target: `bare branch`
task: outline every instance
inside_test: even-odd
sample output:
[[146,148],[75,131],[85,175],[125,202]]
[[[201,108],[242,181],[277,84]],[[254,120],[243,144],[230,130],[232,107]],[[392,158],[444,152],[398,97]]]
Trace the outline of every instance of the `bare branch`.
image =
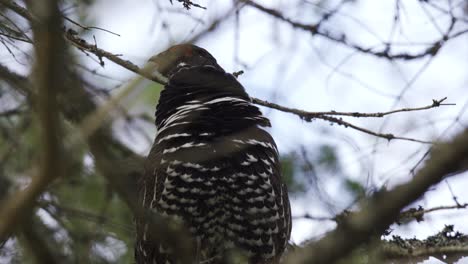
[[65,16],[63,16],[64,19],[73,24],[85,30],[90,30],[94,29],[106,32],[120,37],[120,34],[118,34],[109,30],[103,28],[92,26],[84,26],[77,22]]
[[[252,98],[253,102],[255,103],[298,115],[303,119],[310,122],[312,118],[322,119],[361,131],[362,132],[389,140],[395,139],[404,140],[428,144],[432,142],[402,137],[391,134],[384,134],[371,131],[357,126],[339,119],[327,116],[323,116],[329,113],[332,115],[348,115],[357,117],[361,116],[366,117],[372,116],[373,117],[383,116],[399,112],[423,110],[440,106],[446,98],[439,100],[433,100],[433,104],[429,106],[411,109],[403,109],[382,113],[376,113],[366,114],[360,113],[328,112],[320,112],[314,113],[301,110],[283,107],[276,104],[267,102],[256,98]],[[150,68],[141,69],[130,61],[121,59],[118,55],[113,54],[99,48],[95,45],[89,44],[84,40],[76,36],[70,29],[66,34],[67,39],[73,44],[79,48],[91,52],[100,58],[104,57],[118,64],[131,71],[141,75],[154,81],[163,84],[167,82],[166,78],[159,74],[155,76],[154,70]]]
[[[102,58],[106,58],[115,63],[133,72],[145,77],[158,83],[163,84],[167,83],[167,78],[156,72],[150,66],[142,69],[128,60],[124,60],[120,58],[120,55],[113,54],[97,47],[97,45],[90,44],[83,39],[79,38],[76,33],[72,30],[68,30],[65,34],[66,39],[73,45],[79,49],[90,52],[94,54],[102,61]],[[101,65],[103,66],[103,62]]]
[[[326,30],[322,30],[320,26],[320,22],[316,24],[305,24],[298,22],[286,17],[280,12],[274,9],[268,8],[253,1],[249,0],[241,0],[246,4],[279,20],[289,24],[293,27],[309,32],[313,35],[317,35],[337,43],[353,49],[359,52],[390,60],[400,59],[403,60],[410,60],[419,59],[428,56],[435,56],[439,51],[445,42],[450,39],[449,35],[457,19],[453,18],[446,33],[438,40],[431,44],[424,50],[418,53],[413,54],[407,53],[398,53],[392,54],[387,44],[383,43],[383,47],[382,50],[378,51],[373,50],[373,48],[365,47],[350,42],[342,32],[340,35],[335,35]],[[460,32],[461,35],[467,32]],[[460,35],[455,35],[456,37]]]
[[386,133],[387,134],[375,132],[352,124],[348,122],[344,121],[340,118],[337,118],[324,115],[325,116],[319,116],[315,118],[320,119],[326,120],[346,127],[349,127],[364,133],[378,137],[386,139],[389,141],[394,139],[414,142],[426,144],[433,144],[433,142],[415,139],[406,137],[396,136],[392,134]]
[[440,206],[427,209],[425,209],[421,206],[416,209],[417,208],[411,208],[400,213],[400,215],[398,218],[397,222],[400,222],[405,221],[409,219],[414,219],[419,222],[424,220],[424,215],[431,212],[445,210],[461,209],[465,209],[468,207],[468,203],[464,203],[466,204],[459,204],[451,206]]
[[311,112],[293,108],[283,106],[256,98],[252,98],[253,102],[257,104],[261,105],[278,110],[283,112],[292,113],[297,115],[304,119],[309,119],[318,118],[323,115],[347,116],[354,117],[377,117],[379,118],[388,115],[403,112],[427,110],[432,108],[436,108],[440,106],[456,105],[451,103],[442,103],[448,98],[446,97],[443,98],[438,100],[433,99],[432,104],[425,106],[421,107],[409,108],[403,108],[385,112],[366,113],[354,112],[339,112],[332,110],[333,111],[315,112]]
[[[192,6],[203,9],[205,9],[207,8],[200,5],[189,0],[177,0],[178,2],[182,3],[185,9],[189,10]],[[173,0],[169,0],[171,3],[172,5],[173,1]]]
[[[166,78],[157,72],[155,72],[154,68],[149,65],[142,69],[128,60],[124,60],[120,58],[120,55],[113,54],[97,47],[97,44],[91,44],[84,40],[78,37],[76,32],[70,29],[63,33],[66,39],[73,45],[81,50],[90,52],[94,54],[98,57],[101,62],[102,67],[103,65],[102,58],[106,58],[123,67],[133,72],[143,76],[158,83],[163,84],[167,83],[167,78]],[[28,20],[34,23],[35,19],[30,13],[30,12],[13,1],[5,0],[0,0],[0,4],[2,4],[14,11]]]
[[416,108],[405,108],[387,112],[375,113],[342,112],[331,111],[329,112],[308,112],[303,110],[292,108],[285,107],[280,105],[255,98],[252,98],[252,101],[257,104],[276,109],[280,111],[294,114],[298,116],[306,122],[310,122],[314,119],[321,119],[347,127],[349,127],[364,133],[389,140],[389,141],[394,139],[403,140],[427,144],[431,144],[433,142],[392,135],[394,134],[385,134],[372,131],[355,125],[345,121],[340,118],[333,117],[329,115],[337,115],[357,117],[383,117],[383,116],[400,112],[413,111],[424,110],[437,107],[446,104],[441,104],[446,98],[439,100],[433,100],[433,104],[429,106],[422,107]]
[[311,215],[307,213],[306,214],[298,216],[294,216],[291,218],[296,219],[304,219],[316,221],[334,221],[336,220],[332,217],[323,217]]
[[[379,133],[357,126],[337,118],[331,117],[328,115],[337,115],[357,117],[382,117],[386,115],[402,112],[424,110],[437,107],[443,105],[452,105],[441,103],[447,99],[443,98],[439,100],[433,100],[432,104],[427,106],[416,108],[405,108],[387,112],[371,113],[345,112],[338,112],[334,111],[324,112],[309,112],[302,110],[291,108],[289,108],[255,98],[252,99],[254,103],[276,109],[281,111],[295,114],[305,121],[309,122],[314,118],[321,119],[360,131],[364,133],[389,140],[396,139],[428,144],[432,144],[432,142],[405,137],[397,136],[390,134]],[[68,30],[65,34],[66,39],[73,45],[82,50],[95,54],[103,65],[102,58],[106,58],[123,67],[131,71],[147,78],[161,84],[167,83],[167,79],[159,73],[154,71],[150,65],[145,66],[145,68],[140,68],[128,60],[121,59],[119,55],[113,54],[97,47],[97,45],[90,44],[77,36],[76,32],[72,30]],[[17,9],[22,7],[16,7]]]

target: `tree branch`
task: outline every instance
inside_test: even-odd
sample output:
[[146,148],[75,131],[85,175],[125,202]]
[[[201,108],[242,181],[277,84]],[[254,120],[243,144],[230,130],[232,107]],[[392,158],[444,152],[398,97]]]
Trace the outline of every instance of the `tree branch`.
[[464,203],[466,204],[459,204],[451,206],[440,206],[427,209],[425,209],[421,206],[416,209],[417,208],[411,208],[400,213],[397,222],[405,221],[414,219],[419,222],[424,220],[424,215],[431,212],[444,210],[461,209],[465,209],[468,207],[468,203]]
[[[357,117],[378,117],[400,112],[415,111],[428,109],[449,104],[441,104],[446,98],[439,100],[433,100],[433,105],[416,108],[405,108],[388,112],[376,113],[356,113],[358,112],[349,113],[332,111],[328,112],[308,112],[296,109],[284,107],[277,104],[267,102],[256,98],[252,98],[253,102],[257,104],[269,107],[285,112],[293,113],[299,116],[305,121],[310,122],[314,118],[321,119],[342,125],[346,127],[350,127],[361,132],[390,140],[394,139],[410,141],[427,144],[431,144],[432,142],[398,136],[391,134],[386,134],[374,132],[369,130],[352,124],[337,118],[331,117],[326,115],[347,115]],[[90,52],[96,55],[100,60],[104,57],[133,72],[161,84],[165,84],[168,79],[157,73],[155,74],[150,64],[141,69],[130,61],[121,59],[116,55],[98,48],[94,45],[88,43],[84,40],[78,37],[70,31],[67,31],[66,37],[73,44],[79,48]]]
[[288,255],[286,263],[308,263],[312,262],[317,264],[324,263],[333,263],[350,253],[354,249],[363,243],[369,240],[372,235],[379,235],[398,219],[401,209],[417,199],[426,192],[428,188],[442,180],[446,176],[468,170],[468,128],[450,142],[437,145],[432,149],[432,155],[425,165],[409,183],[403,184],[396,187],[390,191],[382,191],[377,193],[372,197],[365,201],[361,210],[357,214],[352,214],[341,222],[336,229],[318,241],[310,244],[301,249],[295,251]]
[[[103,63],[102,58],[106,58],[115,63],[133,72],[145,77],[158,83],[163,84],[167,83],[167,78],[155,71],[151,64],[144,68],[140,68],[136,65],[129,61],[121,59],[119,55],[113,54],[102,49],[98,48],[96,44],[91,44],[82,39],[78,37],[76,32],[70,29],[64,32],[64,36],[69,43],[81,50],[90,52],[96,55],[100,61],[101,65],[104,66],[104,61]],[[0,4],[4,5],[32,23],[34,23],[36,19],[28,10],[22,7],[13,1],[5,0],[0,0]]]
[[[461,254],[466,255],[468,254],[468,236],[455,231],[452,225],[448,225],[440,232],[423,240],[414,239],[403,239],[399,236],[395,236],[389,241],[382,241],[378,247],[378,252],[381,258],[389,260],[406,259],[410,259],[433,256],[439,256],[446,260],[451,256],[457,255],[461,258]],[[445,258],[441,257],[445,254]]]
[[[381,117],[392,114],[402,112],[426,110],[444,105],[453,105],[451,104],[442,104],[447,99],[433,100],[432,105],[414,108],[406,108],[385,112],[369,113],[347,112],[338,112],[334,111],[324,112],[309,112],[302,110],[286,107],[255,98],[252,99],[254,103],[282,111],[292,113],[297,115],[302,119],[308,122],[315,118],[324,120],[357,130],[364,133],[389,140],[389,141],[394,139],[429,144],[433,142],[398,136],[388,133],[379,133],[360,127],[338,118],[332,117],[330,115],[361,117]],[[115,63],[137,74],[154,81],[163,85],[167,83],[167,78],[155,71],[153,66],[149,62],[145,67],[140,68],[128,60],[121,59],[119,55],[113,54],[97,47],[97,45],[89,43],[77,36],[77,33],[72,30],[65,31],[65,38],[74,46],[81,50],[95,54],[104,66],[102,58],[106,58]],[[17,4],[10,4],[12,10],[21,14],[26,18],[31,18],[28,12],[24,10]],[[249,5],[254,2],[247,1]],[[0,0],[2,1],[11,2],[6,0]]]
[[308,112],[300,109],[290,108],[273,103],[261,100],[256,98],[252,98],[253,102],[257,104],[276,109],[283,112],[294,114],[298,116],[303,120],[310,123],[314,119],[321,119],[347,127],[349,127],[364,133],[389,140],[389,141],[394,139],[403,140],[427,144],[432,144],[432,142],[405,137],[397,136],[390,134],[378,133],[365,128],[360,127],[336,117],[330,116],[331,115],[336,115],[358,117],[383,117],[383,116],[401,112],[424,110],[434,108],[445,104],[441,104],[446,98],[439,100],[433,100],[433,104],[428,106],[421,107],[415,108],[405,108],[391,111],[387,112],[367,113],[351,112],[338,112],[334,111],[324,112]]
[[[391,54],[388,45],[385,45],[381,51],[374,51],[372,48],[364,47],[349,41],[344,33],[338,35],[334,35],[329,31],[321,29],[321,23],[313,24],[308,25],[298,22],[286,17],[280,12],[274,9],[268,8],[253,1],[249,0],[240,0],[250,6],[279,20],[291,25],[291,26],[308,32],[313,35],[317,35],[365,54],[372,55],[376,57],[391,60],[401,59],[402,60],[410,60],[419,59],[428,56],[434,56],[438,53],[442,46],[447,40],[451,39],[449,35],[456,21],[453,17],[446,33],[438,40],[429,45],[426,49],[416,54],[404,53],[399,53]],[[457,35],[452,36],[452,38],[457,37],[461,34],[467,33],[462,31]]]
[[[101,126],[88,135],[88,143],[91,153],[94,158],[97,170],[105,177],[107,181],[131,210],[134,215],[143,218],[148,219],[150,231],[158,235],[153,236],[159,241],[163,241],[179,252],[182,263],[190,263],[189,254],[183,253],[190,251],[192,246],[187,232],[172,224],[165,218],[152,212],[144,210],[137,200],[137,196],[136,183],[141,175],[143,167],[144,158],[138,155],[116,140],[112,135],[110,130],[105,127]],[[69,79],[65,80],[64,85],[68,87],[61,96],[60,110],[68,120],[75,124],[79,125],[96,111],[97,107],[84,89],[79,85],[80,81],[75,79],[71,73]],[[29,80],[8,70],[6,76],[12,83],[14,88],[20,89],[28,89]],[[0,65],[0,75],[3,69],[7,69]],[[25,90],[25,94],[32,92]]]
[[410,108],[403,108],[385,112],[364,113],[356,112],[340,112],[332,110],[333,111],[315,112],[311,112],[293,108],[283,106],[256,98],[252,98],[253,102],[257,104],[278,110],[283,112],[292,113],[302,118],[302,119],[309,120],[314,118],[318,118],[323,115],[341,116],[360,117],[375,117],[380,118],[389,115],[397,113],[405,112],[426,110],[443,106],[456,105],[451,103],[442,103],[448,98],[446,97],[438,100],[433,99],[432,104],[420,107]]
[[[459,204],[451,206],[441,206],[425,209],[420,206],[417,208],[411,208],[400,213],[398,217],[396,222],[401,223],[399,222],[404,222],[410,220],[415,220],[419,222],[424,220],[424,215],[436,211],[447,210],[460,209],[464,209],[468,208],[468,203],[463,204]],[[293,219],[304,219],[316,221],[334,221],[338,222],[345,216],[351,214],[347,209],[341,213],[333,217],[314,216],[307,213],[302,215],[294,216]]]
[[154,67],[150,64],[143,68],[139,68],[138,66],[134,64],[130,61],[121,59],[119,55],[113,54],[102,49],[98,48],[96,44],[91,44],[80,38],[77,35],[73,30],[67,30],[65,34],[65,38],[74,46],[81,50],[90,52],[96,55],[100,61],[102,66],[104,66],[104,61],[103,63],[102,58],[106,58],[115,63],[137,74],[145,77],[151,80],[161,84],[167,84],[167,78],[155,71]]

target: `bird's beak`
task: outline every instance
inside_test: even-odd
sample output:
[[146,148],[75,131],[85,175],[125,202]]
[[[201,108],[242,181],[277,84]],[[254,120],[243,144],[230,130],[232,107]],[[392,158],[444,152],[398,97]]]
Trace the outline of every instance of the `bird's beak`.
[[161,54],[159,54],[152,56],[147,62],[147,64],[150,68],[152,71],[156,71],[165,76],[167,75],[167,69],[165,72],[163,65],[161,65],[162,60],[161,58]]
[[152,60],[155,56],[148,60],[148,61],[145,66],[141,69],[144,74],[143,75],[147,78],[154,81],[162,84],[166,84],[168,80],[167,75],[163,73],[159,70],[162,68],[158,65],[158,63]]
[[184,56],[183,51],[176,49],[169,49],[154,56],[150,58],[148,62],[152,64],[154,66],[154,70],[158,71],[160,73],[165,76],[167,76],[167,75],[174,65]]

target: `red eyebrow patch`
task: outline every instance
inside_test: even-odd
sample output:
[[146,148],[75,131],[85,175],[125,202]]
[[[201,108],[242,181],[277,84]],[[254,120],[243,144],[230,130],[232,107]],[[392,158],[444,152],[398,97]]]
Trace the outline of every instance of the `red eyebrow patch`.
[[187,47],[184,53],[185,56],[189,57],[193,56],[193,51],[192,47]]

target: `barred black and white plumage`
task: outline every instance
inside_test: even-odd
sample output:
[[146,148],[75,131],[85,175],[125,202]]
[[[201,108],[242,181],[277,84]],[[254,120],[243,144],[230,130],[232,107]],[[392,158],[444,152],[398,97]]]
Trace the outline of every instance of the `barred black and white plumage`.
[[[174,60],[161,72],[170,78],[162,93],[156,111],[157,135],[145,165],[145,171],[139,190],[143,207],[164,215],[181,219],[198,243],[198,251],[193,258],[200,263],[224,263],[221,257],[226,251],[235,248],[245,253],[250,264],[278,263],[290,237],[291,225],[290,207],[286,188],[281,179],[277,148],[273,139],[263,128],[270,126],[269,122],[253,104],[242,86],[233,75],[226,73],[206,50],[192,45],[178,45],[155,57],[156,64],[168,58]],[[137,219],[137,239],[135,254],[137,263],[154,263],[159,264],[174,263],[176,253],[166,246],[156,244],[145,229],[144,219]]]

